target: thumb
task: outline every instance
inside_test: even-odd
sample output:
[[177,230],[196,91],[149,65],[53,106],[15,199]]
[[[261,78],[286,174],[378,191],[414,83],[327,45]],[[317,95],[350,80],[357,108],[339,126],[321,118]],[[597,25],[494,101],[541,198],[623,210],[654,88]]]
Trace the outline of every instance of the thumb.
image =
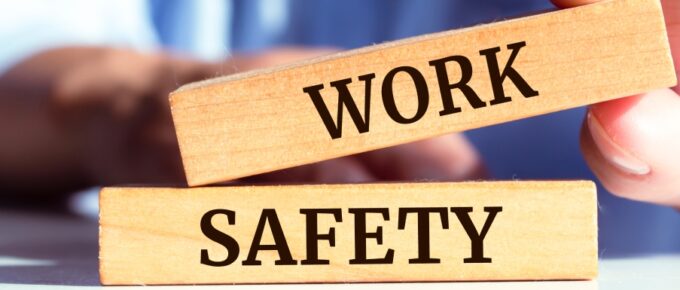
[[582,150],[587,163],[609,191],[620,196],[637,200],[672,206],[680,208],[680,152],[680,96],[672,90],[664,89],[637,96],[612,101],[595,105],[590,108],[581,137]]

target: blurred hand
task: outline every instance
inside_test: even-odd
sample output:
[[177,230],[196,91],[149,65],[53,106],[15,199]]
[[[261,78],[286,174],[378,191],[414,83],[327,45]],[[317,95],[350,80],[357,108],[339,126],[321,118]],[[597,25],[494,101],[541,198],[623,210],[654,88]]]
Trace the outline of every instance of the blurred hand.
[[480,179],[486,176],[486,172],[481,162],[478,154],[473,147],[462,134],[453,134],[412,143],[340,158],[246,178],[247,182],[270,182],[283,183],[287,182],[306,183],[349,183],[383,181],[455,181],[475,179]]
[[[617,195],[636,200],[672,206],[680,208],[680,86],[651,92],[644,94],[602,103],[591,106],[584,122],[581,138],[582,151],[590,167],[608,190]],[[680,1],[674,0],[662,0],[676,71],[680,71]],[[595,0],[552,0],[558,7],[569,7],[596,2]]]
[[98,47],[67,47],[39,53],[19,63],[0,77],[0,141],[0,188],[5,192],[26,194],[35,193],[68,192],[85,186],[133,183],[175,183],[184,181],[178,148],[168,104],[168,93],[185,83],[215,76],[286,63],[326,53],[329,51],[297,48],[276,49],[262,54],[236,56],[218,64],[201,62],[158,53],[147,54],[121,49]]

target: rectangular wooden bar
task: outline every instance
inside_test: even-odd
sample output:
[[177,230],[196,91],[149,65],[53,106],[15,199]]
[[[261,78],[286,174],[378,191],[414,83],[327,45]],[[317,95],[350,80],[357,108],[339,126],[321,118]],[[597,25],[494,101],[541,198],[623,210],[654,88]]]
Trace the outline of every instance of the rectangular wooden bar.
[[171,106],[188,183],[193,186],[223,181],[414,141],[447,133],[466,130],[594,103],[674,85],[676,80],[659,0],[619,0],[600,3],[487,25],[418,37],[341,53],[288,66],[229,76],[187,85],[171,94]]
[[104,188],[100,195],[100,274],[102,285],[265,283],[440,281],[591,279],[597,276],[597,226],[596,187],[591,181],[509,181],[494,182],[257,186],[189,188]]

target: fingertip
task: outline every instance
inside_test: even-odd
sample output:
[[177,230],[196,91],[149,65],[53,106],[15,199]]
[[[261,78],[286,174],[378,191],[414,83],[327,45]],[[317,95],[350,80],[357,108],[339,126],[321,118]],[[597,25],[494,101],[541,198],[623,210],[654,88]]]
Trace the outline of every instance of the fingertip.
[[372,173],[380,179],[389,180],[420,180],[453,181],[476,179],[486,176],[486,172],[479,154],[468,140],[462,134],[453,134],[428,139],[393,147],[364,153],[357,156]]
[[322,183],[361,183],[377,181],[377,179],[358,161],[351,157],[347,157],[321,162],[318,165],[318,169],[313,177],[315,182]]
[[[663,89],[635,96],[608,101],[591,106],[590,113],[612,140],[616,144],[624,148],[629,152],[643,159],[649,159],[655,156],[659,149],[670,149],[667,145],[680,143],[676,134],[680,129],[678,125],[680,121],[680,96],[671,89]],[[650,148],[658,149],[651,152]]]
[[595,3],[600,1],[602,0],[551,0],[551,2],[555,5],[560,8],[568,8],[585,5]]
[[617,196],[633,200],[653,202],[643,194],[644,188],[642,184],[638,184],[641,177],[633,174],[628,174],[612,165],[604,156],[603,153],[596,144],[592,136],[592,131],[589,127],[587,119],[585,119],[581,131],[580,145],[585,161],[604,187],[611,193]]
[[669,88],[637,96],[602,103],[592,106],[586,119],[582,133],[581,143],[583,152],[588,164],[607,189],[614,194],[631,199],[668,205],[680,205],[680,164],[680,155],[676,152],[680,145],[680,115],[680,97]]
[[607,131],[599,120],[592,112],[588,112],[586,118],[586,122],[590,139],[606,161],[622,172],[628,174],[642,176],[650,173],[651,169],[647,163],[636,156],[627,148],[625,148],[618,144],[614,139],[613,134]]
[[358,161],[355,158],[351,157],[343,157],[300,166],[276,171],[245,178],[245,181],[249,182],[282,183],[355,183],[372,182],[377,181],[376,177]]

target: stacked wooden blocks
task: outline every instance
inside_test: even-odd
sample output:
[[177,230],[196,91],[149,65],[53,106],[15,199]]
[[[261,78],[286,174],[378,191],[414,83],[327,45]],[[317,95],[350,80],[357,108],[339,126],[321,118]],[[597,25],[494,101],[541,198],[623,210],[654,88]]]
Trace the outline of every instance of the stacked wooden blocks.
[[[199,186],[319,161],[570,108],[675,85],[676,80],[659,0],[618,0],[460,30],[428,35],[341,53],[288,66],[218,78],[184,86],[171,95],[171,107],[189,186]],[[597,214],[595,185],[590,181],[496,182],[197,187],[193,188],[104,188],[100,197],[100,272],[102,284],[176,284],[499,280],[591,279],[597,276]]]

